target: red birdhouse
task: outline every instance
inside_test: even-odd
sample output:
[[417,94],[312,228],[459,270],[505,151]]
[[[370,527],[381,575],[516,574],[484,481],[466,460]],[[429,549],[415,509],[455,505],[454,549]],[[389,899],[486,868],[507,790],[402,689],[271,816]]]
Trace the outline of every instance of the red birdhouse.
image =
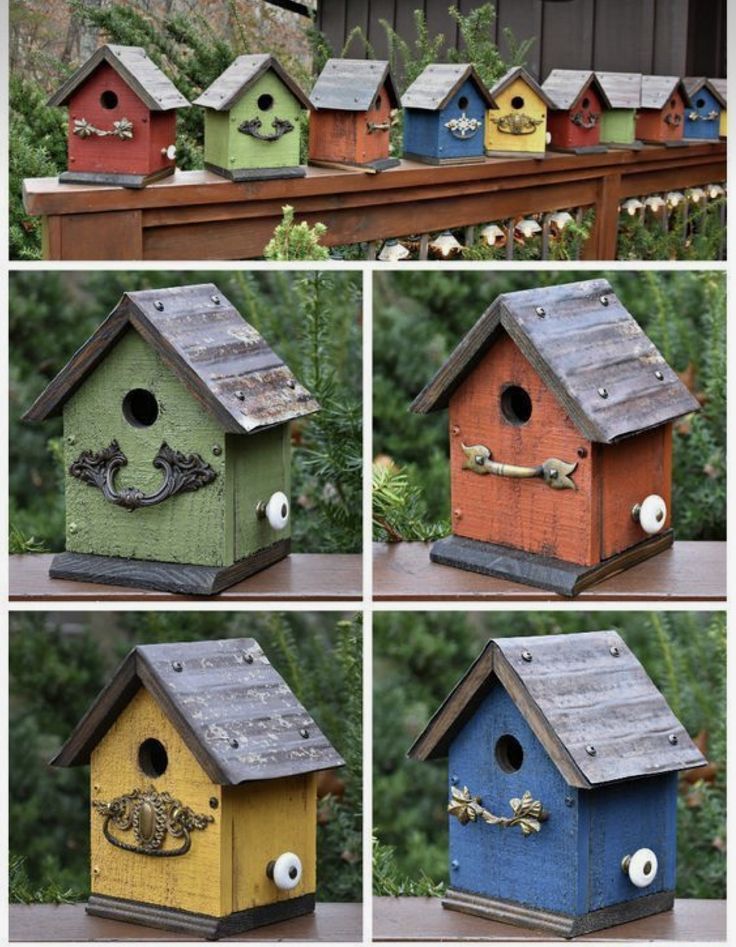
[[571,595],[672,545],[670,510],[673,419],[699,409],[696,401],[613,292],[607,280],[599,279],[505,294],[495,300],[416,399],[411,409],[419,413],[449,408],[452,534],[434,545],[430,554],[434,561]]
[[175,171],[176,145],[176,110],[190,105],[141,47],[107,46],[100,47],[64,84],[49,100],[49,105],[68,106],[68,170],[58,177],[62,183],[115,184],[138,189]]
[[387,61],[329,59],[310,94],[311,111],[309,125],[309,164],[333,167],[356,167],[373,173],[399,165],[399,159],[389,157],[392,112],[400,105]]
[[681,146],[685,144],[683,137],[685,108],[689,106],[690,100],[682,80],[676,76],[642,76],[642,90],[641,107],[637,114],[636,125],[636,138],[644,142],[669,146]]
[[593,71],[560,69],[551,70],[542,88],[555,105],[548,110],[547,125],[552,149],[579,154],[604,152],[608,149],[600,143],[600,121],[603,111],[610,108],[610,101]]

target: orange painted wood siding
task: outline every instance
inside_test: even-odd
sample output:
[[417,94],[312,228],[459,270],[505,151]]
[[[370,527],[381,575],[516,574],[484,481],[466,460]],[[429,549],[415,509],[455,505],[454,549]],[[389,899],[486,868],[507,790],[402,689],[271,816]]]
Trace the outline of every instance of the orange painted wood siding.
[[[683,138],[685,103],[678,89],[662,110],[650,109],[642,109],[638,111],[636,125],[636,138],[647,141],[677,141]],[[680,121],[678,125],[666,120],[666,116],[679,117]]]
[[368,112],[353,112],[328,109],[310,112],[309,127],[309,158],[317,160],[356,163],[362,164],[389,156],[389,131],[368,131],[368,123],[384,124],[390,121],[390,101],[384,86]]

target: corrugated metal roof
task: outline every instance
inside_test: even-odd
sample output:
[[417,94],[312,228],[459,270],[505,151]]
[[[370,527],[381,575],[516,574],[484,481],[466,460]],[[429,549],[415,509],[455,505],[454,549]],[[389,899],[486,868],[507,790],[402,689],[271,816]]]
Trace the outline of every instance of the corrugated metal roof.
[[399,100],[392,79],[388,62],[381,60],[330,59],[326,63],[312,90],[310,97],[311,106],[316,109],[330,109],[348,111],[368,111],[385,82],[391,106],[395,108],[399,106]]
[[306,110],[311,105],[306,95],[298,85],[288,74],[274,56],[269,54],[258,54],[256,55],[241,55],[196,99],[193,104],[219,111],[226,111],[233,107],[246,91],[262,76],[271,69],[298,100]]
[[489,108],[496,108],[495,102],[474,68],[471,64],[443,63],[435,63],[427,66],[408,88],[401,99],[402,107],[434,111],[443,109],[455,93],[470,78]]

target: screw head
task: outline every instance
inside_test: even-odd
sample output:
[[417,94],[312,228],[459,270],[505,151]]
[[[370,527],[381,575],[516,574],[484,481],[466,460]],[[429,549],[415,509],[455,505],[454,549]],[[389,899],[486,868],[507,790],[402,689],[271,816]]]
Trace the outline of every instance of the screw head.
[[158,311],[163,311],[164,309],[164,305],[162,301],[158,300],[157,299],[154,303],[154,308]]
[[673,733],[668,736],[668,742],[673,746],[678,744],[678,737],[677,735]]
[[288,388],[293,389],[295,389],[296,385],[296,383],[295,379],[291,378],[289,378],[286,383]]
[[653,374],[655,374],[655,378],[660,381],[664,381],[664,375],[662,371],[658,370]]
[[213,455],[218,456],[222,455],[222,447],[219,445],[213,445],[212,450]]
[[73,522],[69,524],[68,529],[69,533],[73,534],[77,533],[78,529],[77,523]]
[[239,742],[236,738],[232,738],[227,742],[229,742],[229,746],[234,749],[237,749],[239,746]]
[[211,295],[211,301],[216,305],[220,305],[221,301],[220,297],[217,295],[213,295],[212,297]]
[[209,800],[209,804],[210,808],[215,809],[219,808],[219,802],[217,798],[213,796]]
[[251,664],[254,662],[254,658],[252,654],[247,652],[244,656],[244,660],[246,664]]
[[240,401],[244,401],[245,399],[245,393],[241,390],[236,390],[235,393],[235,398]]
[[452,870],[456,870],[455,871],[459,869],[459,861],[456,859],[452,859],[451,864],[451,865]]
[[176,672],[182,672],[183,670],[183,665],[181,661],[176,660],[172,662],[172,669]]
[[601,296],[600,299],[600,303],[604,306],[608,306],[609,304],[609,298],[606,296]]
[[68,444],[73,446],[76,442],[76,437],[73,435],[69,435],[67,439]]
[[521,657],[524,662],[529,663],[533,660],[532,652],[525,650],[521,652]]
[[306,728],[301,728],[299,731],[299,735],[304,739],[308,739],[309,737],[309,730]]
[[538,317],[543,318],[545,317],[546,313],[545,309],[543,307],[539,306],[535,308],[535,313],[536,313]]
[[559,471],[557,469],[553,469],[549,471],[549,479],[554,480],[558,479],[559,475]]
[[600,387],[597,389],[597,393],[603,400],[607,399],[609,395],[608,390],[604,387]]
[[574,799],[571,795],[566,795],[564,801],[566,806],[568,807],[572,807],[574,803]]
[[614,657],[616,657],[620,656],[620,650],[617,645],[612,645],[609,649],[609,653]]
[[485,460],[484,456],[480,455],[476,455],[475,454],[474,459],[475,464],[479,466],[483,466],[485,462]]
[[591,744],[592,745],[586,745],[585,750],[588,755],[592,757],[596,756],[597,752],[595,746]]
[[459,781],[459,776],[458,778],[457,774],[452,774],[450,781],[452,785],[457,785]]
[[583,459],[587,457],[588,456],[588,452],[587,448],[583,447],[581,447],[577,449],[577,454],[579,458]]

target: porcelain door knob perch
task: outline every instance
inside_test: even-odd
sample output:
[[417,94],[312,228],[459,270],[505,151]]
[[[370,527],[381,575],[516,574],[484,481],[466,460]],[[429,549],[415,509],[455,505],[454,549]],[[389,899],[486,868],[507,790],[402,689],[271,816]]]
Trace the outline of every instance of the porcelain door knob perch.
[[286,495],[282,491],[278,491],[270,496],[269,501],[259,503],[257,507],[257,513],[259,517],[265,517],[268,521],[271,528],[277,531],[283,530],[288,524],[290,510],[289,501]]
[[648,887],[656,879],[658,868],[658,861],[654,852],[647,848],[641,848],[632,854],[625,856],[622,862],[622,869],[628,876],[630,881],[638,888]]
[[169,160],[173,160],[176,158],[177,150],[176,145],[172,144],[167,147],[162,148],[162,154]]
[[291,890],[299,884],[302,876],[302,864],[300,858],[295,854],[291,852],[285,852],[269,864],[267,868],[267,875],[280,890]]
[[667,507],[663,498],[656,494],[651,494],[640,503],[635,505],[632,510],[632,518],[639,523],[644,532],[651,536],[662,530],[667,518]]

